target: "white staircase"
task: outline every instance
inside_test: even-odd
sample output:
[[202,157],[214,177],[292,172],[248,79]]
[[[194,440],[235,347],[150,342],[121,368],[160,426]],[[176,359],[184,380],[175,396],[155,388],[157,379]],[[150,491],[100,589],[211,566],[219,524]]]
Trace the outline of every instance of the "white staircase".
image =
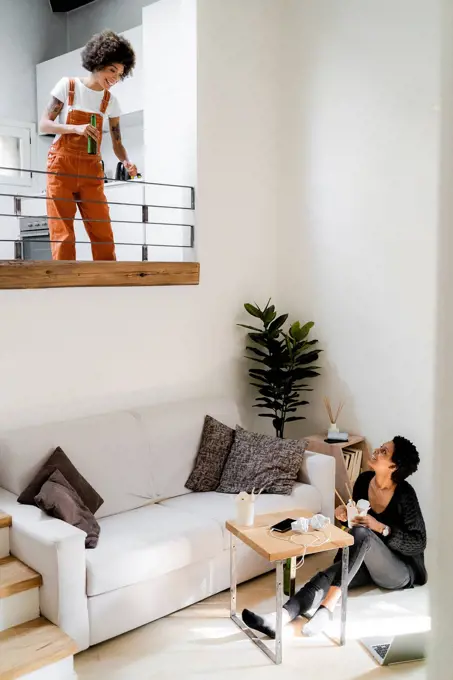
[[74,678],[73,655],[77,650],[74,641],[58,628],[39,615],[39,589],[42,584],[42,577],[34,571],[9,554],[9,533],[11,525],[11,518],[0,511],[0,680],[69,680]]

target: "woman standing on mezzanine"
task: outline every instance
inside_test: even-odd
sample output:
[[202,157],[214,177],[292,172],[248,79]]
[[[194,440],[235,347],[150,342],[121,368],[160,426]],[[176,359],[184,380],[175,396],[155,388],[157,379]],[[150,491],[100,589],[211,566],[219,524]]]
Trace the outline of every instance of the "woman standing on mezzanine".
[[[130,75],[135,65],[135,54],[130,42],[110,31],[105,31],[89,40],[82,53],[82,65],[91,74],[84,78],[62,78],[51,92],[52,97],[40,121],[40,131],[46,134],[56,134],[55,140],[49,150],[47,168],[47,208],[53,260],[76,260],[74,221],[77,204],[90,240],[94,260],[116,260],[109,210],[104,190],[102,161],[100,152],[104,117],[108,116],[114,152],[132,177],[137,174],[137,167],[130,160],[122,143],[120,127],[120,110],[117,100],[110,90],[116,83]],[[56,122],[58,115],[63,122]]]

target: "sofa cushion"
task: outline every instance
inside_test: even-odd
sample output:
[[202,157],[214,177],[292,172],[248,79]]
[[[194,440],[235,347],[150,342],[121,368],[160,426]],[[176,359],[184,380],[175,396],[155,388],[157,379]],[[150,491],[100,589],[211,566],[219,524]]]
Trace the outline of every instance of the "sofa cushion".
[[217,521],[207,517],[157,505],[151,505],[100,520],[101,534],[96,550],[86,552],[87,570],[87,596],[94,596],[154,578],[189,565],[197,561],[208,560],[223,550],[222,531]]
[[297,480],[306,446],[306,441],[283,439],[262,434],[249,432],[238,426],[236,430],[236,434],[230,454],[226,462],[217,492],[228,494],[263,489],[265,493],[283,494],[287,495],[291,494],[292,489]]
[[106,415],[100,415],[58,423],[53,423],[2,433],[0,437],[0,486],[17,495],[21,493],[58,445],[66,452],[72,463],[104,499],[104,503],[96,514],[97,518],[147,505],[155,496],[152,480],[152,470],[154,463],[151,459],[148,444],[138,418],[129,412],[113,412]]
[[223,470],[234,440],[235,430],[208,415],[205,418],[201,441],[194,467],[186,483],[186,488],[196,492],[204,492],[215,491],[219,485]]
[[[229,545],[229,533],[225,527],[225,522],[235,517],[236,510],[235,503],[236,495],[229,495],[212,492],[207,493],[193,493],[189,495],[164,501],[160,505],[179,512],[213,520],[217,522],[223,533],[223,548],[227,549]],[[314,487],[308,484],[296,483],[291,494],[286,496],[269,494],[259,496],[255,502],[255,510],[257,514],[262,514],[293,509],[294,508],[305,509],[315,514],[321,511],[322,500],[319,491]]]
[[230,398],[211,398],[193,399],[174,403],[160,404],[135,411],[143,426],[149,446],[149,458],[153,473],[154,487],[160,500],[190,493],[185,484],[193,468],[200,444],[205,416],[209,414],[214,418],[233,428],[240,422],[236,404]]

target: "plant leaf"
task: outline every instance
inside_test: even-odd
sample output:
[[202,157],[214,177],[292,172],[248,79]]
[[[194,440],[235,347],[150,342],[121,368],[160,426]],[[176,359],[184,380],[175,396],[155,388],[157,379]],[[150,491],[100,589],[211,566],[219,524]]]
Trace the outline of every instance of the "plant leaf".
[[239,327],[257,332],[262,332],[262,329],[248,325],[239,323],[239,324],[236,325]]
[[288,314],[284,314],[274,319],[270,325],[269,324],[268,332],[272,334],[279,330],[287,320],[289,315]]
[[269,355],[261,350],[255,347],[250,346],[246,346],[246,350],[247,350],[259,356],[266,357],[270,356]]
[[298,341],[302,341],[306,337],[307,337],[310,331],[314,326],[314,322],[308,322],[303,326],[300,325],[301,322],[295,321],[290,328],[289,333],[291,337]]
[[250,315],[260,319],[263,319],[263,313],[258,307],[253,305],[249,303],[247,303],[243,305],[245,309]]

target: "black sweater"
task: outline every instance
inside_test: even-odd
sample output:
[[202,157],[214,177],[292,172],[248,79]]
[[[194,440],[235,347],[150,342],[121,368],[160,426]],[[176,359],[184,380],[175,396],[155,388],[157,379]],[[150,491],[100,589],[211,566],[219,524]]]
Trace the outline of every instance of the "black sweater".
[[[411,573],[411,582],[408,586],[423,585],[427,582],[427,573],[424,561],[424,551],[426,547],[426,531],[425,524],[416,493],[413,488],[406,480],[397,485],[393,496],[385,510],[381,513],[376,513],[370,507],[369,514],[390,528],[390,534],[387,538],[380,536],[389,549],[396,553],[408,566]],[[372,470],[361,474],[354,485],[353,498],[356,502],[362,499],[369,500],[369,485],[375,474]]]

